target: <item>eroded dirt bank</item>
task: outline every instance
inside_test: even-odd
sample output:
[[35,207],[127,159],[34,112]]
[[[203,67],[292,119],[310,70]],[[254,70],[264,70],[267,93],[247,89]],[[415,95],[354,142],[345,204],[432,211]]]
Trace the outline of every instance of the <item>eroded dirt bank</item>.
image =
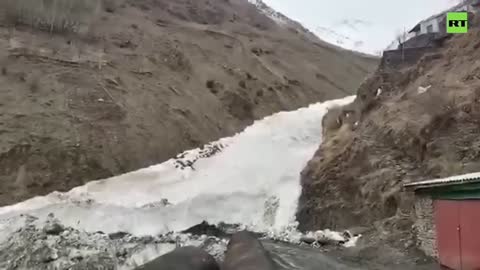
[[302,173],[303,192],[300,201],[298,216],[303,229],[328,228],[336,229],[357,226],[365,226],[374,229],[369,235],[376,239],[373,243],[385,240],[393,246],[403,249],[415,246],[412,240],[413,198],[402,192],[402,184],[416,180],[429,179],[480,170],[480,60],[478,19],[468,34],[455,36],[438,52],[424,56],[414,67],[390,72],[380,69],[359,88],[356,101],[351,105],[330,111],[324,119],[326,137],[316,154]]

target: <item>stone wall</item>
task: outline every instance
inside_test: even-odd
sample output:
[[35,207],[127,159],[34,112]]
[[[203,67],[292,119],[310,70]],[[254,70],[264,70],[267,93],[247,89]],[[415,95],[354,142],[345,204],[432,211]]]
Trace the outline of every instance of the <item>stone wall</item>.
[[390,69],[396,69],[409,66],[415,65],[420,58],[427,53],[435,52],[438,48],[430,47],[425,47],[421,48],[407,48],[403,50],[389,50],[383,52],[383,56],[381,62],[381,67],[387,70]]
[[440,33],[425,33],[427,34],[422,34],[411,38],[405,41],[402,45],[404,49],[419,48],[434,47],[438,47],[439,45],[438,37],[442,36],[441,35]]
[[414,226],[416,234],[417,244],[418,248],[423,251],[426,255],[434,258],[438,258],[438,254],[436,242],[436,233],[434,219],[434,212],[433,201],[429,196],[417,195],[415,203],[415,221]]

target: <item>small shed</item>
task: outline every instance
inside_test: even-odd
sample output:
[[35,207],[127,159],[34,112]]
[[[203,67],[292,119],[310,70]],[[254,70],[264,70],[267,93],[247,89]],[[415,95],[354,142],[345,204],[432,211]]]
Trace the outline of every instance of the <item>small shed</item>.
[[442,266],[455,270],[480,270],[480,172],[439,179],[404,184],[404,188],[415,193],[415,228],[419,247],[428,255],[437,258]]

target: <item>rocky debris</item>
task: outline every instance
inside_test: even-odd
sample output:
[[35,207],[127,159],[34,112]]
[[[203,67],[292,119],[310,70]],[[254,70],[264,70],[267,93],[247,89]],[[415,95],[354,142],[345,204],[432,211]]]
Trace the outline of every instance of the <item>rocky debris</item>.
[[307,245],[314,248],[321,248],[325,250],[336,247],[351,247],[355,245],[358,238],[363,236],[360,234],[354,234],[347,230],[343,232],[338,232],[327,229],[325,230],[311,231],[304,233],[298,231],[299,222],[294,222],[280,231],[271,231],[258,236],[263,239],[286,243],[301,245]]
[[219,239],[211,237],[206,237],[206,238],[199,247],[206,251],[207,252],[215,258],[217,262],[223,262],[225,257],[225,253],[227,249],[228,240],[226,239]]
[[214,225],[212,225],[205,221],[203,221],[203,222],[188,229],[181,233],[185,233],[195,235],[206,235],[224,238],[228,236],[228,234],[226,233],[220,228]]
[[272,54],[272,51],[268,50],[269,49],[264,49],[256,47],[252,48],[251,47],[251,52],[257,56],[267,55]]
[[275,222],[275,218],[277,215],[278,210],[280,205],[280,199],[276,196],[271,196],[265,201],[264,206],[263,222],[268,226],[273,226]]
[[[117,247],[115,243],[109,243],[107,238],[103,235],[99,234],[90,234],[84,233],[67,228],[61,234],[47,234],[53,226],[50,224],[45,224],[44,228],[37,228],[34,224],[29,224],[19,230],[10,237],[6,243],[0,244],[0,250],[9,252],[0,252],[0,268],[8,270],[11,269],[73,269],[112,269],[125,262],[125,258],[115,256]],[[59,226],[53,225],[54,229]],[[88,266],[92,268],[81,268]],[[55,229],[55,233],[59,231]]]
[[175,167],[183,170],[189,168],[195,170],[193,165],[200,159],[208,158],[222,151],[227,145],[220,142],[215,142],[204,145],[199,152],[194,151],[187,151],[178,155],[177,156],[174,161]]
[[227,244],[226,240],[204,235],[200,236],[180,233],[171,233],[164,235],[139,237],[123,232],[108,235],[101,232],[90,233],[63,226],[51,213],[48,219],[42,224],[38,224],[37,218],[29,216],[24,217],[25,223],[22,227],[9,236],[5,241],[0,243],[0,269],[9,270],[24,269],[53,270],[74,269],[81,270],[88,269],[94,270],[117,269],[122,266],[126,269],[132,269],[160,255],[161,247],[172,248],[179,246],[194,245],[203,248],[218,260],[222,260]]
[[161,199],[160,201],[148,203],[144,205],[141,206],[141,208],[147,208],[145,209],[152,208],[160,208],[165,207],[173,204],[169,202],[168,199]]
[[[134,236],[127,232],[121,232],[106,234],[102,232],[90,233],[63,226],[53,214],[49,214],[47,220],[42,223],[35,216],[23,215],[24,224],[4,241],[0,241],[0,269],[10,270],[21,269],[55,270],[72,269],[99,269],[133,269],[177,247],[190,246],[196,246],[202,248],[210,254],[219,262],[223,262],[229,239],[233,234],[246,229],[244,226],[221,223],[215,226],[205,222],[196,225],[182,232],[155,236]],[[350,232],[338,233],[327,230],[302,235],[296,229],[297,224],[293,224],[280,233],[270,235],[266,233],[252,233],[258,238],[303,245],[307,244],[315,248],[341,245],[348,241],[352,236]],[[292,241],[293,236],[298,236],[299,241]]]
[[64,231],[64,227],[60,224],[56,223],[51,223],[53,224],[48,224],[44,227],[44,231],[46,234],[53,235],[58,235]]
[[336,246],[343,245],[349,241],[353,236],[349,231],[345,231],[342,233],[335,232],[328,230],[323,231],[309,232],[304,235],[300,236],[300,241],[309,245],[316,246]]
[[183,170],[186,168],[191,168],[189,169],[195,170],[194,166],[193,168],[194,161],[188,160],[182,160],[178,159],[180,160],[175,160],[176,165],[175,167],[180,169]]
[[215,226],[221,230],[221,231],[228,235],[232,235],[235,233],[245,229],[243,225],[237,224],[229,224],[222,222],[221,222]]
[[51,213],[50,213],[47,218],[47,220],[45,226],[44,225],[43,230],[46,234],[51,235],[58,235],[64,231],[65,229],[58,219],[55,219],[53,214]]
[[225,86],[222,83],[215,80],[207,80],[206,85],[206,86],[210,91],[212,94],[217,95],[220,91],[224,90]]
[[123,237],[127,236],[131,234],[124,232],[114,232],[116,233],[112,233],[108,234],[109,239],[113,240],[120,239],[125,238]]
[[300,239],[300,241],[310,245],[312,245],[318,240],[315,237],[311,236],[302,236]]

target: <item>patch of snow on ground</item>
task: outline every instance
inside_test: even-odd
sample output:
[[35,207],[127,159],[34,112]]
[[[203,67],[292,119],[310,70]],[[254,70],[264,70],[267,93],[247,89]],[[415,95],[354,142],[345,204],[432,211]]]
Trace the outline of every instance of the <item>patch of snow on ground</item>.
[[371,33],[380,33],[385,32],[382,25],[377,25],[370,22],[357,19],[347,19],[336,22],[329,25],[317,27],[314,32],[319,38],[327,42],[341,47],[346,49],[365,53],[373,55],[380,56],[382,51],[387,45],[381,41],[385,37],[376,37]]

